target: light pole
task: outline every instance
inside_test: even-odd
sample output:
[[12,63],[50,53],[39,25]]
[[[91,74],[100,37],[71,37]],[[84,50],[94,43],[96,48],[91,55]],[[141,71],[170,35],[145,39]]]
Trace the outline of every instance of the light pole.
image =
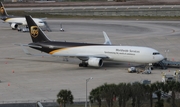
[[165,50],[165,57],[168,58],[168,54],[169,50]]
[[89,80],[93,79],[93,77],[89,77],[91,78],[86,79],[86,98],[85,107],[87,107],[87,84]]

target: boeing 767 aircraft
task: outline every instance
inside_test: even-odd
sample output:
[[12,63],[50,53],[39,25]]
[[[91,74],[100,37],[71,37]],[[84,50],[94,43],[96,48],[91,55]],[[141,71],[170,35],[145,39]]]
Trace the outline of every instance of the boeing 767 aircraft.
[[[18,17],[10,15],[8,15],[5,9],[5,7],[4,7],[2,2],[1,1],[0,6],[1,19],[5,22],[9,23],[11,28],[14,30],[18,29],[18,25],[25,25],[26,27],[27,23],[25,17]],[[33,18],[33,19],[36,23],[38,26],[45,26],[45,24],[43,20],[38,18]]]
[[81,60],[83,62],[79,64],[79,67],[85,67],[89,66],[98,67],[102,67],[103,65],[103,61],[115,61],[128,62],[132,62],[146,64],[151,64],[162,60],[165,58],[156,50],[148,47],[128,46],[120,46],[112,45],[108,37],[104,31],[105,40],[106,40],[104,44],[83,43],[71,42],[55,41],[51,41],[43,32],[37,25],[33,20],[31,16],[25,16],[26,18],[32,40],[32,43],[30,43],[26,45],[20,45],[23,46],[29,46],[29,47],[49,54],[53,56],[73,57],[75,57]]

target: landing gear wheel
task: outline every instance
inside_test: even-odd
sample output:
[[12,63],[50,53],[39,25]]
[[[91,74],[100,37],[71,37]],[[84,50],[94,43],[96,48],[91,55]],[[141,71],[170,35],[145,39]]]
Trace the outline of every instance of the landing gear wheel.
[[86,67],[89,65],[86,63],[84,63],[83,66]]
[[80,62],[79,67],[83,67],[83,64],[81,63]]
[[86,63],[81,63],[80,62],[79,67],[87,67],[89,65]]

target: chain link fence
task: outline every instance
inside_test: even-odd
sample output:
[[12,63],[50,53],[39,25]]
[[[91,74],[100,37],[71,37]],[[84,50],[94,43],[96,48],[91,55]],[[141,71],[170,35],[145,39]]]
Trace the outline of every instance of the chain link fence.
[[[99,1],[100,2],[107,1],[109,0],[0,0],[0,2],[89,2],[94,1],[98,2]],[[112,1],[114,0],[110,0]]]
[[[41,99],[39,100],[21,100],[7,101],[0,101],[0,104],[7,104],[20,103],[36,103],[37,101],[44,102],[56,102],[57,99],[44,99],[46,100]],[[75,103],[84,103],[85,102],[85,98],[76,98],[72,101]]]

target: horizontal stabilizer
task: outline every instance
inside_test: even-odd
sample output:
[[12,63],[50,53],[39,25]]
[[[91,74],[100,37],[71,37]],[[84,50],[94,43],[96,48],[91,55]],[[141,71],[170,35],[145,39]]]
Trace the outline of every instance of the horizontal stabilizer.
[[22,45],[20,45],[24,52],[25,53],[28,55],[33,55]]
[[25,46],[31,47],[42,48],[41,46],[37,46],[25,44],[15,44],[13,45],[21,46],[21,47],[25,54],[35,56],[52,56],[54,55],[46,54],[33,54],[28,51]]
[[37,48],[42,48],[42,46],[31,45],[27,44],[15,44],[13,45],[21,46],[25,46]]

